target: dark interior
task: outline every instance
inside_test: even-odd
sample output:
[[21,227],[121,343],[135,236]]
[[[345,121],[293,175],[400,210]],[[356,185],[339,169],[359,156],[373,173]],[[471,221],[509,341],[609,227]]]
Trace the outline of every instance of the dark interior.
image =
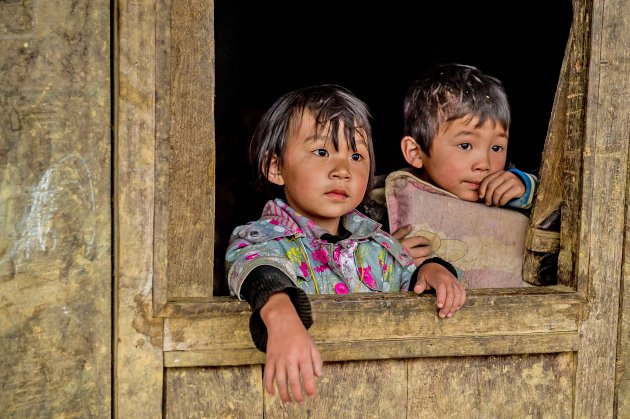
[[512,123],[507,160],[522,170],[534,173],[538,171],[556,86],[572,19],[571,1],[501,2],[497,1],[385,2],[369,7],[366,2],[345,1],[289,2],[233,1],[215,1],[216,79],[216,154],[215,295],[227,294],[223,270],[223,256],[233,227],[258,218],[268,197],[257,193],[252,184],[253,172],[247,160],[248,142],[261,115],[279,96],[293,89],[321,83],[335,83],[347,87],[369,105],[372,115],[377,174],[384,174],[404,166],[399,146],[402,130],[402,103],[407,87],[428,64],[435,62],[455,62],[473,65],[503,81],[512,109]]

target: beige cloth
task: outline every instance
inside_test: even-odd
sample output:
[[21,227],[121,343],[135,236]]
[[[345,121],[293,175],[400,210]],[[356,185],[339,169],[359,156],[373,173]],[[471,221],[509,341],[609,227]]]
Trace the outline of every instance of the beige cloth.
[[522,268],[525,236],[529,218],[516,210],[486,206],[482,203],[464,201],[452,194],[419,179],[407,171],[397,171],[388,175],[385,184],[385,195],[391,233],[402,226],[411,224],[413,228],[409,236],[422,235],[431,240],[434,253],[457,267],[461,275],[463,270],[463,282],[469,288],[503,288],[532,286],[522,280]]

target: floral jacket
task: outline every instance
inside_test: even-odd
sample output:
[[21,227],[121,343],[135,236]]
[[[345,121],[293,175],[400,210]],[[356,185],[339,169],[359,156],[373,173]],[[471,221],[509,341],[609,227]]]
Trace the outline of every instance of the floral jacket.
[[351,292],[388,292],[407,291],[415,267],[412,259],[399,242],[380,229],[381,225],[357,211],[353,211],[342,217],[341,223],[351,236],[334,243],[329,243],[323,236],[329,233],[311,220],[299,214],[281,199],[266,202],[261,219],[236,228],[232,234],[226,254],[226,267],[231,294],[241,298],[240,289],[247,275],[258,266],[269,265],[280,269],[300,288],[308,294],[345,294]]

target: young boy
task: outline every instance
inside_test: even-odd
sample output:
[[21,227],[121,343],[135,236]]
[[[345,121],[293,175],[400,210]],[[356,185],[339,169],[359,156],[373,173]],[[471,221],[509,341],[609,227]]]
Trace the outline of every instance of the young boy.
[[313,322],[307,294],[362,292],[391,292],[411,290],[419,294],[428,289],[435,289],[440,318],[450,317],[464,304],[466,292],[456,278],[453,266],[439,258],[428,259],[417,268],[400,243],[381,230],[379,224],[354,209],[369,192],[374,168],[374,160],[369,116],[366,105],[341,86],[323,85],[296,90],[280,97],[262,118],[250,145],[250,158],[257,168],[260,181],[282,187],[283,199],[277,198],[266,203],[262,218],[234,229],[226,255],[226,265],[231,293],[248,301],[253,311],[250,321],[250,330],[256,347],[266,352],[265,387],[270,394],[274,393],[275,381],[282,402],[303,401],[302,387],[309,397],[315,394],[314,378],[321,375],[322,366],[320,354],[307,330]]
[[507,97],[500,81],[483,73],[475,67],[457,64],[444,64],[432,67],[421,77],[411,85],[404,102],[404,123],[405,135],[401,141],[401,147],[404,158],[413,168],[412,172],[420,178],[467,201],[481,201],[488,205],[528,209],[532,205],[536,183],[535,177],[513,168],[505,170],[511,116]]
[[[520,277],[521,256],[527,219],[523,214],[495,209],[484,210],[466,203],[483,203],[489,207],[509,207],[523,210],[532,207],[537,178],[514,168],[505,169],[511,116],[507,97],[500,81],[471,66],[456,64],[442,64],[430,68],[409,87],[404,103],[404,136],[401,141],[401,151],[410,168],[390,174],[386,181],[386,197],[390,227],[394,234],[409,250],[417,263],[434,252],[452,262],[456,262],[466,271],[465,282],[470,286],[525,286]],[[419,217],[419,225],[409,224]],[[430,216],[439,211],[439,216],[433,216],[434,225]],[[501,257],[507,256],[510,261],[506,263]],[[457,198],[463,202],[456,202],[451,198]],[[465,256],[469,262],[461,263]],[[422,196],[410,197],[414,193]]]

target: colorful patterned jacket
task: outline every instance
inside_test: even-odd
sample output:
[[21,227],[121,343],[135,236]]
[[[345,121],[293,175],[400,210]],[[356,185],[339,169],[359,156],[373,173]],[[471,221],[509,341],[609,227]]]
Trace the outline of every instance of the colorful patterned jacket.
[[351,292],[388,292],[407,291],[415,267],[412,259],[399,242],[380,229],[381,225],[357,211],[353,211],[342,217],[341,223],[351,236],[333,244],[328,242],[322,237],[329,233],[309,219],[299,214],[279,198],[266,203],[261,219],[236,228],[232,234],[226,254],[226,267],[231,294],[242,299],[240,291],[243,282],[250,272],[258,266],[269,265],[278,268],[290,278],[294,284],[309,294],[345,294]]

